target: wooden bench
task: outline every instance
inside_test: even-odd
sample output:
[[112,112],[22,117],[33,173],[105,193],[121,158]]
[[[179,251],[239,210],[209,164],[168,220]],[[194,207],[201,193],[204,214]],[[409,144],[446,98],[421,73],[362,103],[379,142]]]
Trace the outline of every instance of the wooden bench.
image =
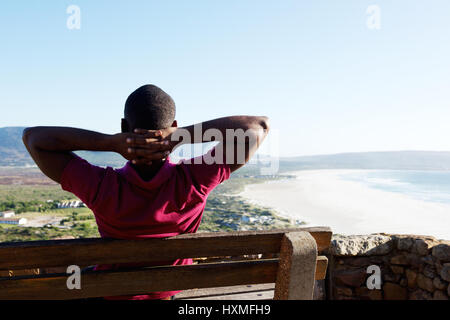
[[[326,227],[262,231],[249,231],[225,233],[207,233],[185,234],[170,238],[133,240],[83,239],[0,243],[0,299],[74,299],[135,294],[144,294],[148,292],[220,287],[255,284],[275,283],[274,299],[312,299],[315,279],[325,279],[327,264],[327,257],[318,255],[329,247],[332,232]],[[70,274],[64,272],[52,273],[50,268],[61,267],[66,268],[71,265],[83,267],[99,264],[131,263],[172,260],[180,258],[239,257],[259,254],[257,259],[250,260],[204,263],[181,266],[163,266],[101,271],[81,271],[81,289],[68,289],[67,280]],[[276,258],[263,258],[269,255]]]

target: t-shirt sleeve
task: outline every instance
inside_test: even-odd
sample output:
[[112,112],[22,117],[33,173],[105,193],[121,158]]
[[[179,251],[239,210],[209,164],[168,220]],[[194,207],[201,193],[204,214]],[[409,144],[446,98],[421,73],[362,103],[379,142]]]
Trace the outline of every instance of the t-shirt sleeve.
[[223,159],[220,160],[215,158],[215,148],[213,148],[204,155],[191,159],[184,161],[184,165],[188,168],[192,178],[197,185],[201,192],[207,194],[218,185],[229,178],[231,173],[229,165],[227,165]]
[[95,204],[99,191],[100,187],[105,175],[106,169],[91,164],[85,160],[77,156],[68,163],[63,171],[61,178],[61,186],[63,190],[70,192],[76,195],[87,207],[92,208]]

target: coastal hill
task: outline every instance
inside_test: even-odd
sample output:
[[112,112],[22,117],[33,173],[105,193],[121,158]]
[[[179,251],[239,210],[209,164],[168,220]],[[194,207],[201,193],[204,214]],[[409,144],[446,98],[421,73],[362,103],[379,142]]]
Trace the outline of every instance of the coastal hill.
[[373,152],[345,153],[326,155],[320,155],[285,158],[280,158],[280,169],[288,171],[294,169],[379,169],[402,170],[450,170],[450,151],[388,151],[384,152]]
[[[35,166],[34,162],[29,155],[22,141],[22,133],[25,127],[4,127],[0,129],[0,167],[5,166],[20,167]],[[98,165],[111,166],[115,167],[123,165],[126,160],[118,154],[113,153],[87,152],[83,151],[84,152],[77,152],[81,157],[85,158],[92,163]]]
[[[376,152],[346,153],[327,155],[303,156],[299,157],[279,158],[280,172],[307,169],[389,169],[393,170],[397,169],[410,170],[450,170],[450,151],[436,152],[438,151],[391,151],[387,152]],[[0,166],[11,166],[16,167],[35,166],[22,142],[22,132],[25,127],[5,127],[0,129]],[[118,167],[123,165],[126,161],[119,155],[114,153],[94,152],[76,152],[78,154],[92,163],[97,165]],[[246,173],[251,174],[260,166],[253,160],[251,163],[240,170],[240,174]],[[261,160],[267,164],[268,158],[260,157]]]
[[33,165],[32,161],[27,152],[25,147],[22,142],[22,134],[23,128],[19,127],[7,127],[3,128],[0,128],[0,166],[22,166]]

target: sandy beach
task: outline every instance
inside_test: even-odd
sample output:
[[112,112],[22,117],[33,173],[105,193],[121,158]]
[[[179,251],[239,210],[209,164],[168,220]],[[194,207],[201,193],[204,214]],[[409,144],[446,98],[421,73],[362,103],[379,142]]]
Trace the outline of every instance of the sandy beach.
[[357,182],[343,180],[339,178],[340,174],[354,172],[357,170],[307,170],[288,173],[296,176],[296,178],[269,182],[260,184],[248,185],[240,195],[251,202],[277,210],[283,216],[307,222],[306,226],[330,226],[334,233],[349,235],[354,234],[384,233],[430,235],[440,239],[450,239],[450,205],[421,201],[402,194],[373,189]]

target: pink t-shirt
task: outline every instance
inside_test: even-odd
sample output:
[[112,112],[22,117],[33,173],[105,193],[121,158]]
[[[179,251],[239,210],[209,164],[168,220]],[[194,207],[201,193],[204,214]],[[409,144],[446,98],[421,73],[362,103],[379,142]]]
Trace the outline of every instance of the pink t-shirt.
[[[172,162],[167,158],[162,167],[152,179],[144,182],[128,161],[124,168],[114,169],[110,167],[104,168],[92,165],[78,156],[68,163],[62,174],[61,181],[62,189],[73,193],[93,211],[101,237],[119,239],[157,238],[168,237],[186,233],[195,233],[200,225],[208,194],[219,184],[230,177],[230,167],[225,164],[207,164],[202,160],[200,165],[191,158],[191,164],[183,162],[176,164]],[[161,299],[175,294],[180,291],[156,292],[141,295],[116,297],[122,299]],[[163,264],[181,265],[192,264],[192,259],[177,259]],[[113,269],[125,265],[98,265],[97,270]],[[146,266],[157,265],[161,263],[147,263]],[[213,156],[214,148],[208,154]]]

